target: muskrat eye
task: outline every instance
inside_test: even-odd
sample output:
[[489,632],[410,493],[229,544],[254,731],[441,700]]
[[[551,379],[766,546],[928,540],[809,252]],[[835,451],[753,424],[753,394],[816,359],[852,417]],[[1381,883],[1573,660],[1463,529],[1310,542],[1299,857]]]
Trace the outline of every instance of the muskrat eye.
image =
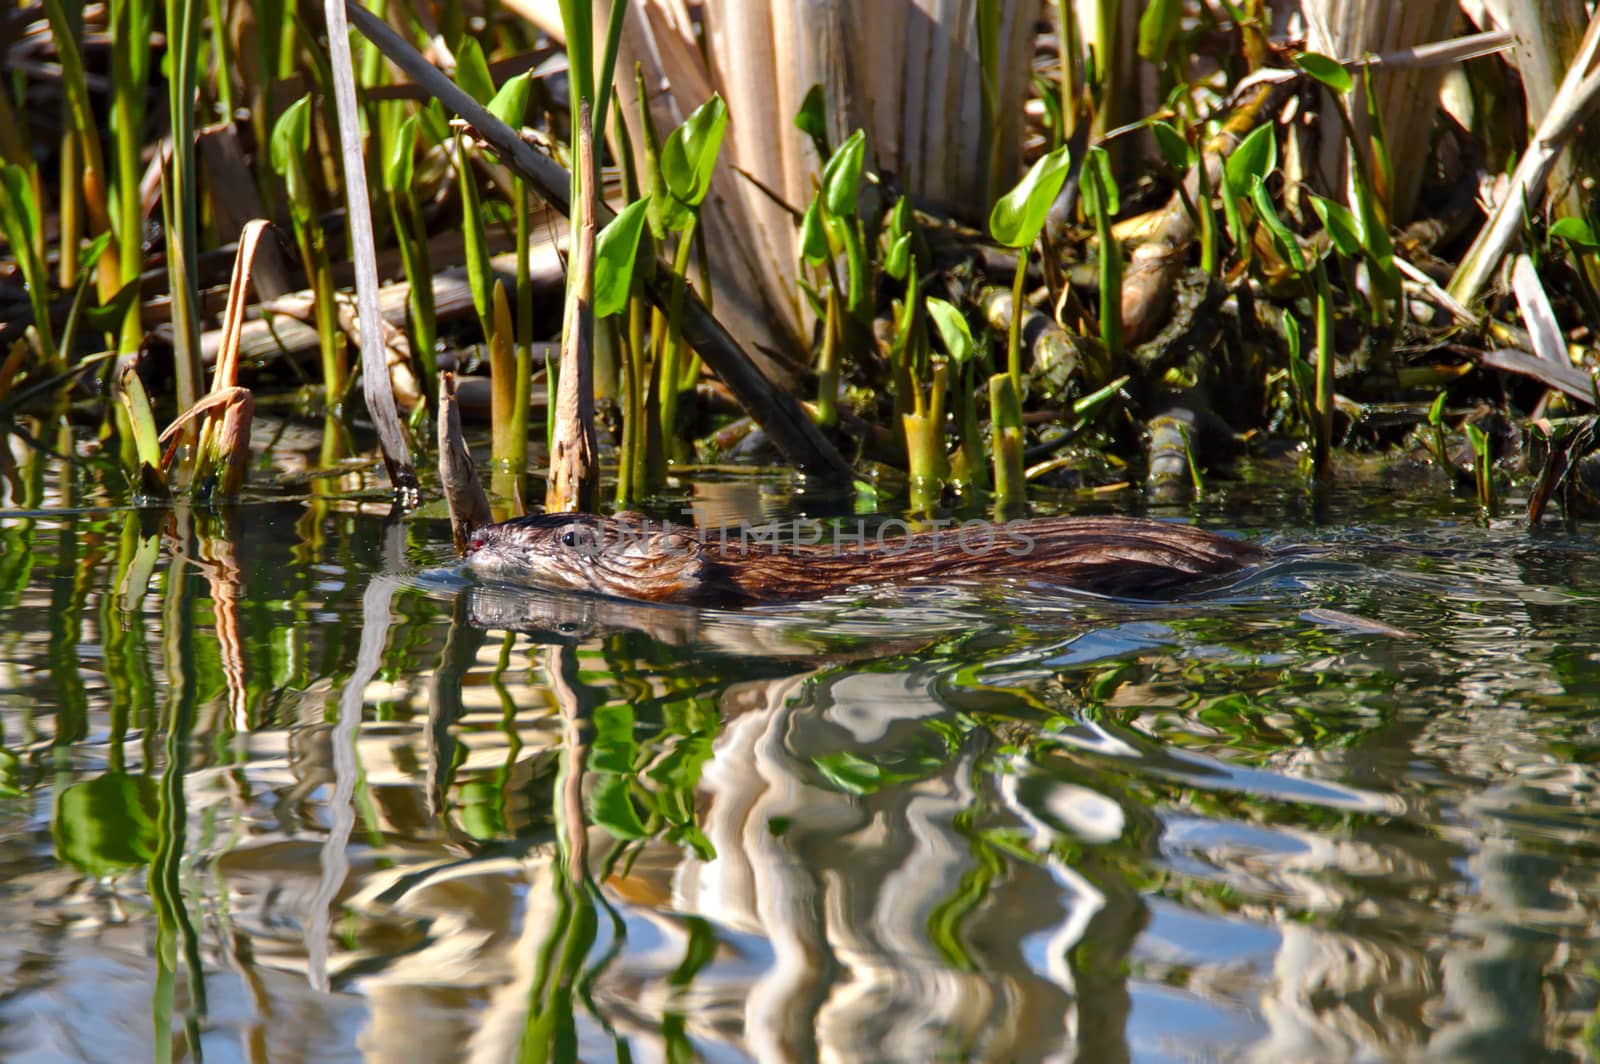
[[568,529],[562,534],[561,539],[562,544],[566,547],[571,548],[577,546],[577,535],[574,530]]
[[482,535],[474,535],[471,539],[469,545],[469,549],[473,551],[481,549],[485,546],[486,540]]

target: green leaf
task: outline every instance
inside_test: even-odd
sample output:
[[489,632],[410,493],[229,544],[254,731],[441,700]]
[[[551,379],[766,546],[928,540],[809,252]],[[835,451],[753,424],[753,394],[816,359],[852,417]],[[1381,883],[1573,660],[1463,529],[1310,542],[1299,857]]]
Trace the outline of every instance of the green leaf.
[[910,234],[912,230],[913,220],[908,196],[902,195],[897,200],[894,207],[890,210],[888,229],[892,239],[897,240],[902,236]]
[[0,204],[0,217],[3,221],[8,243],[21,255],[21,249],[34,247],[39,225],[38,207],[27,170],[17,164],[6,164],[0,174],[0,180],[3,184],[5,199]]
[[998,200],[992,209],[989,221],[990,232],[999,243],[1014,248],[1026,248],[1031,246],[1043,228],[1050,208],[1066,179],[1070,164],[1068,149],[1063,145],[1038,160],[1017,185]]
[[396,131],[385,173],[386,185],[391,192],[409,196],[414,174],[414,160],[417,143],[418,123],[417,115],[413,114],[405,118]]
[[486,108],[494,115],[514,130],[521,128],[524,122],[525,112],[531,89],[532,73],[530,71],[508,80],[493,96]]
[[1341,95],[1349,93],[1353,86],[1353,80],[1349,71],[1335,59],[1322,54],[1311,52],[1304,52],[1293,58],[1297,67],[1332,91]]
[[1549,227],[1550,237],[1561,239],[1584,251],[1592,251],[1600,249],[1600,244],[1591,225],[1585,220],[1575,217],[1565,217],[1558,220]]
[[822,173],[822,189],[825,208],[831,217],[842,219],[855,217],[859,195],[865,143],[863,130],[857,129],[835,152]]
[[889,276],[903,281],[910,267],[911,234],[904,234],[893,240],[884,258],[884,270]]
[[1120,209],[1120,199],[1118,187],[1113,174],[1109,154],[1099,146],[1090,149],[1085,160],[1085,175],[1088,179],[1082,184],[1093,211],[1102,211],[1109,217],[1115,215]]
[[1360,254],[1364,246],[1360,223],[1353,213],[1341,204],[1314,194],[1310,197],[1312,206],[1339,252],[1348,258],[1353,258]]
[[710,189],[712,174],[727,123],[727,107],[720,96],[714,94],[669,135],[662,148],[660,163],[662,175],[673,198],[691,208],[698,207]]
[[1149,61],[1159,63],[1164,61],[1181,28],[1184,4],[1179,0],[1151,0],[1139,20],[1138,54]]
[[1172,167],[1182,170],[1187,169],[1193,159],[1193,151],[1185,138],[1175,127],[1163,121],[1152,121],[1149,127],[1164,158]]
[[464,37],[456,54],[456,82],[464,91],[480,104],[487,105],[495,94],[493,82],[479,42],[470,36]]
[[1223,174],[1235,196],[1251,195],[1252,179],[1258,178],[1264,180],[1276,166],[1276,152],[1275,129],[1270,123],[1258,127],[1245,137],[1226,161]]
[[451,136],[451,129],[448,116],[439,100],[435,99],[427,102],[417,114],[421,131],[428,143],[434,146],[443,146]]
[[963,314],[953,303],[930,295],[925,302],[927,310],[936,327],[950,360],[956,364],[962,364],[971,359],[976,349],[969,326]]
[[1251,192],[1253,204],[1261,221],[1267,226],[1280,250],[1299,274],[1305,274],[1307,267],[1305,258],[1297,239],[1278,214],[1263,180],[1258,177],[1254,179]]
[[1447,396],[1447,392],[1441,391],[1430,406],[1428,417],[1428,424],[1436,428],[1442,425]]
[[310,141],[309,109],[311,97],[307,94],[302,96],[287,108],[274,124],[270,139],[270,161],[275,172],[287,176],[293,166],[309,151]]
[[814,83],[808,90],[794,118],[794,125],[817,144],[819,152],[827,156],[826,102],[823,87],[820,83]]
[[458,185],[461,196],[463,219],[464,251],[470,290],[475,310],[483,326],[486,336],[493,332],[490,314],[493,274],[490,266],[486,232],[476,176],[468,159],[458,143]]
[[626,305],[630,292],[635,262],[648,206],[647,195],[627,205],[597,236],[595,250],[594,314],[599,318],[619,313]]
[[806,262],[818,265],[826,262],[830,254],[830,248],[821,212],[821,190],[814,196],[803,217],[801,229],[801,253]]

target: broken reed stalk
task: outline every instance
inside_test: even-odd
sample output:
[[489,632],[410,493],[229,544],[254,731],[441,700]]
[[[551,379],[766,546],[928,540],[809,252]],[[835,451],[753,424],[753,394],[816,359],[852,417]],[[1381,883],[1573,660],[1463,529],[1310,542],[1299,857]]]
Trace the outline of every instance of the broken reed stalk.
[[598,498],[593,367],[595,206],[597,193],[593,130],[587,96],[580,100],[580,120],[574,126],[578,200],[570,222],[574,243],[567,297],[545,508],[547,512],[595,511]]
[[1535,211],[1565,145],[1600,98],[1600,12],[1594,13],[1576,55],[1549,108],[1512,175],[1510,190],[1497,206],[1467,252],[1447,288],[1449,295],[1462,304],[1470,304],[1496,269],[1507,248],[1521,230],[1526,216]]
[[[827,475],[848,484],[851,467],[815,425],[800,402],[788,392],[774,385],[755,365],[695,292],[684,295],[682,310],[682,336],[770,436],[785,458],[807,473]],[[449,110],[469,122],[512,171],[527,179],[543,198],[558,210],[570,211],[569,174],[553,160],[538,153],[445,76],[389,26],[354,0],[345,0],[349,20],[398,67]],[[656,307],[667,308],[670,298],[669,271],[663,263],[645,287]],[[596,224],[608,222],[614,214],[605,204],[596,202]]]
[[437,431],[440,479],[450,513],[454,545],[459,553],[465,554],[473,531],[494,522],[489,500],[475,470],[464,437],[456,395],[456,381],[453,373],[440,373]]
[[[379,305],[377,268],[366,167],[364,162],[345,4],[337,0],[324,0],[339,126],[348,218],[356,268],[356,284],[359,315],[363,394],[379,437],[382,454],[398,502],[413,507],[419,500],[419,486],[409,446],[399,418],[388,370]],[[198,345],[194,354],[198,363]]]

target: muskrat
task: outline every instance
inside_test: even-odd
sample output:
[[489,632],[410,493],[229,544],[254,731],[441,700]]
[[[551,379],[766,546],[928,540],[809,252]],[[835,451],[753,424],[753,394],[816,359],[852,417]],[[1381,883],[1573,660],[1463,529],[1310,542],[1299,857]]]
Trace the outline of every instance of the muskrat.
[[559,590],[571,589],[636,600],[729,606],[818,598],[854,587],[944,579],[1020,578],[1094,594],[1138,598],[1170,597],[1214,578],[1229,576],[1269,559],[1270,552],[1256,545],[1186,526],[1145,519],[1110,517],[1048,518],[997,524],[978,522],[918,532],[895,536],[859,529],[847,539],[839,530],[829,543],[821,543],[821,525],[805,526],[818,534],[808,543],[779,544],[742,532],[707,532],[646,520],[642,515],[623,513],[610,518],[574,513],[547,513],[493,523],[489,504],[462,438],[452,376],[443,374],[440,387],[439,462],[456,545],[470,569],[488,576]]
[[900,584],[938,579],[1021,578],[1093,594],[1147,599],[1171,597],[1210,579],[1228,576],[1267,560],[1269,552],[1260,546],[1183,525],[1125,517],[1060,517],[996,524],[970,522],[960,527],[890,536],[856,533],[849,542],[777,544],[741,535],[664,524],[626,513],[615,518],[572,513],[532,515],[474,529],[464,545],[467,567],[484,575],[559,589],[571,589],[637,600],[727,606],[813,599],[863,585]]

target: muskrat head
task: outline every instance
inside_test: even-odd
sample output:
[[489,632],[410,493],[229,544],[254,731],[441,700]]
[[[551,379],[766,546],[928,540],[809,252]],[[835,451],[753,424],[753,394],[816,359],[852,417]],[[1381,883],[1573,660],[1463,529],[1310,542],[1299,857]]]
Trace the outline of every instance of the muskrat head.
[[469,537],[465,561],[473,571],[490,577],[547,587],[578,590],[645,600],[693,599],[700,587],[705,562],[702,542],[690,531],[639,519],[619,520],[584,514],[537,514],[479,528]]

